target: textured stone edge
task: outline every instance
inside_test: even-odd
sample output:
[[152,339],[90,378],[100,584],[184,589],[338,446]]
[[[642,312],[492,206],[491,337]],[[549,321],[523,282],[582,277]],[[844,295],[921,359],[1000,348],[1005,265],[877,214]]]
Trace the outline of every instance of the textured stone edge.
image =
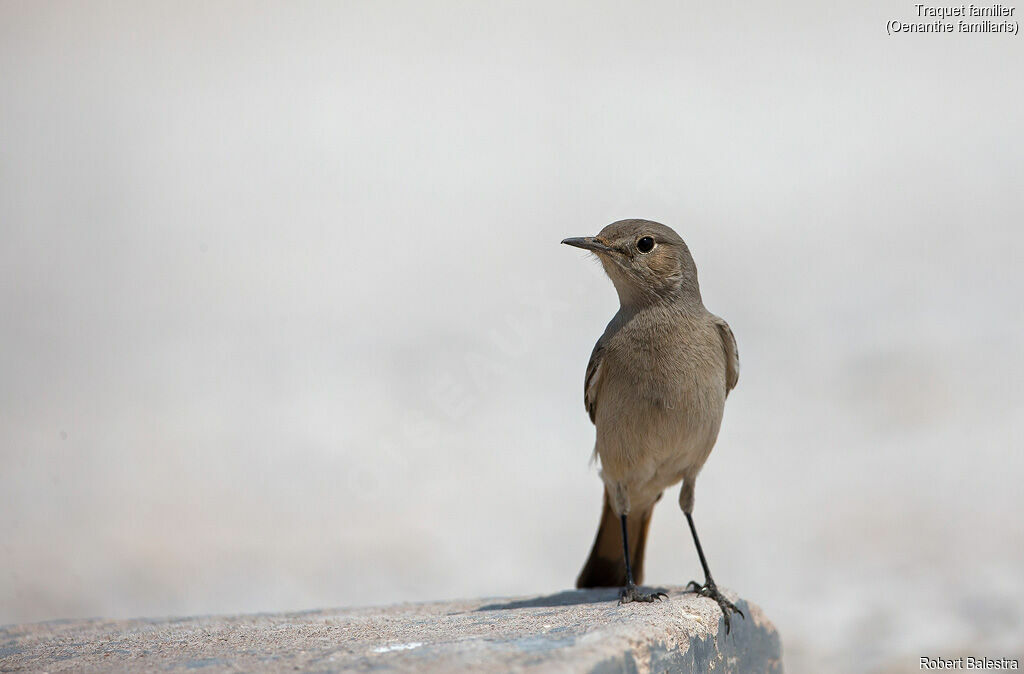
[[[484,633],[437,643],[442,647],[430,653],[397,649],[382,656],[358,657],[347,662],[335,662],[332,653],[308,653],[303,649],[273,653],[237,661],[218,653],[193,652],[186,658],[173,657],[174,646],[168,642],[144,653],[147,658],[96,660],[82,655],[75,667],[91,671],[108,671],[110,667],[146,670],[167,669],[182,671],[200,668],[216,671],[251,668],[266,671],[283,668],[342,670],[391,668],[400,671],[471,671],[485,669],[530,672],[565,671],[605,674],[621,672],[782,672],[781,639],[761,609],[727,592],[743,611],[747,619],[733,618],[733,630],[727,636],[720,610],[713,602],[680,593],[680,588],[669,588],[675,601],[668,604],[614,605],[615,590],[585,592],[602,594],[597,604],[610,618],[562,643],[516,661],[489,650],[496,642],[514,650],[518,644],[513,624],[519,619],[533,620],[536,628],[536,613],[507,618],[513,630],[496,641]],[[304,622],[322,630],[321,622],[333,627],[337,610],[319,610],[282,614],[256,614],[245,616],[199,616],[190,618],[64,621],[0,628],[0,634],[31,633],[41,628],[63,638],[83,628],[101,631],[115,627],[119,632],[143,635],[155,631],[175,635],[178,624],[185,628],[177,638],[213,631],[236,632],[238,626],[303,628]],[[540,597],[504,600],[499,605],[478,599],[346,609],[347,616],[368,616],[389,611],[398,613],[398,618],[452,615],[464,616],[534,605],[554,608]],[[27,661],[20,665],[0,656],[0,671],[13,664],[15,670],[34,669]],[[109,655],[128,656],[132,654],[115,648],[118,644],[108,643]],[[557,604],[572,612],[575,603]],[[64,653],[53,653],[60,662]]]
[[734,628],[726,635],[723,619],[719,621],[716,632],[689,636],[689,641],[681,642],[656,636],[627,646],[621,654],[604,659],[588,670],[592,674],[639,674],[647,672],[671,672],[685,674],[713,672],[744,674],[783,674],[781,641],[777,630],[758,607],[741,600],[736,603],[756,629],[735,628],[736,623],[744,619],[733,618]]

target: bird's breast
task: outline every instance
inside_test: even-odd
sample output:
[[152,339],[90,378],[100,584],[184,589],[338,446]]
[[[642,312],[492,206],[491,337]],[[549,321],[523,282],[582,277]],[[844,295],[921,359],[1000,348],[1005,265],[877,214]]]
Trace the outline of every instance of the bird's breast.
[[595,412],[595,424],[597,428],[597,450],[605,473],[628,475],[636,479],[654,479],[654,474],[668,465],[683,470],[695,463],[703,463],[716,437],[724,409],[725,395],[725,363],[722,348],[698,330],[670,328],[661,332],[638,330],[619,334],[620,339],[609,345],[602,366],[602,381]]

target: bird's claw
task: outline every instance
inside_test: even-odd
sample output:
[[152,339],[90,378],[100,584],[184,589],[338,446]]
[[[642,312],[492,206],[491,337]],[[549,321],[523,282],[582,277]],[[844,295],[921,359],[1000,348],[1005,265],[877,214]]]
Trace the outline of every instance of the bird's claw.
[[740,615],[741,618],[745,620],[745,615],[736,605],[727,599],[721,593],[713,582],[709,582],[705,584],[700,584],[695,581],[690,581],[687,585],[685,591],[697,594],[704,597],[710,598],[716,602],[722,611],[727,635],[731,629],[730,612],[734,612]]
[[669,596],[664,592],[659,592],[647,593],[641,592],[635,584],[629,584],[620,591],[619,605],[632,602],[643,602],[650,603],[656,600],[661,601]]

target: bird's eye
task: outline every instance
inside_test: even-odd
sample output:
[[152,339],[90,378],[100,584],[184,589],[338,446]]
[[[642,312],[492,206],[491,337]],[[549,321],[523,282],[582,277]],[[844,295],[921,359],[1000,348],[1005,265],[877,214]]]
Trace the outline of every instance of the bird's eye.
[[655,242],[653,238],[649,236],[644,236],[637,241],[636,244],[637,249],[642,253],[647,253],[651,251],[655,246]]

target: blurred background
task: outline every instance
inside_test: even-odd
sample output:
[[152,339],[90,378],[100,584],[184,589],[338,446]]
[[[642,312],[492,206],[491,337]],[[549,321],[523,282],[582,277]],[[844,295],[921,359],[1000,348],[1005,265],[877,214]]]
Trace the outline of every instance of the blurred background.
[[[730,321],[743,365],[716,447],[698,485],[695,517],[718,580],[764,608],[781,630],[789,672],[916,672],[920,655],[1018,657],[1024,654],[1024,394],[1023,228],[1022,41],[1003,34],[887,36],[888,19],[914,20],[914,3],[543,3],[537,2],[65,3],[5,1],[0,10],[0,623],[94,616],[120,617],[269,611],[463,597],[551,593],[571,586],[592,542],[602,498],[582,396],[585,363],[618,301],[599,264],[558,242],[625,217],[647,217],[676,227],[695,253],[707,307]],[[656,508],[647,560],[649,583],[683,584],[701,571],[673,492]]]

